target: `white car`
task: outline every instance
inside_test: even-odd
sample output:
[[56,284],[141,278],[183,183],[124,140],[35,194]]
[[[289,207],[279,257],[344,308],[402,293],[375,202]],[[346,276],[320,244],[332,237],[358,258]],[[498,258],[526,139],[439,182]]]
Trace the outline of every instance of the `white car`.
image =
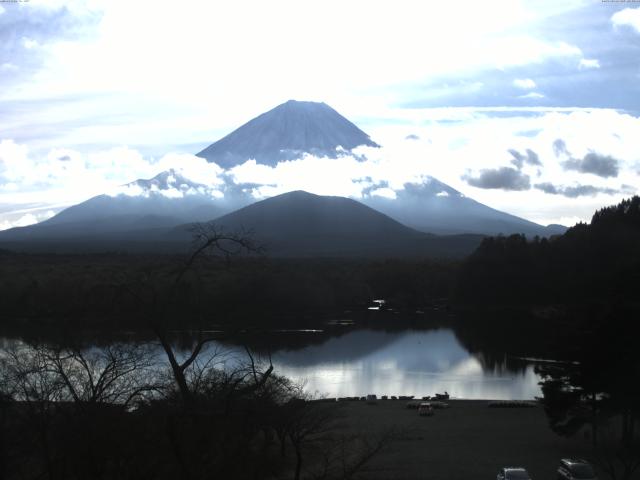
[[497,480],[532,480],[528,473],[527,470],[521,467],[505,467],[500,470],[497,476]]

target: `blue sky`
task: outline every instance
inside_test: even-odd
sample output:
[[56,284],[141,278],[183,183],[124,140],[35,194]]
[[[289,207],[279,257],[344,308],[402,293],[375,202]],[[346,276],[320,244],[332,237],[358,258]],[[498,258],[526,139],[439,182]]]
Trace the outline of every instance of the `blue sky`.
[[312,158],[267,169],[249,162],[229,173],[239,180],[265,185],[255,192],[257,197],[295,188],[359,197],[353,180],[365,175],[389,182],[391,190],[430,174],[482,203],[541,223],[586,221],[594,210],[637,192],[640,172],[640,2],[514,0],[439,2],[301,1],[133,2],[32,0],[0,3],[0,229],[39,221],[64,208],[138,178],[148,178],[170,167],[202,177],[210,173],[214,184],[220,169],[204,165],[191,155],[253,117],[289,99],[324,101],[368,132],[384,148],[365,152],[371,160],[363,163]]

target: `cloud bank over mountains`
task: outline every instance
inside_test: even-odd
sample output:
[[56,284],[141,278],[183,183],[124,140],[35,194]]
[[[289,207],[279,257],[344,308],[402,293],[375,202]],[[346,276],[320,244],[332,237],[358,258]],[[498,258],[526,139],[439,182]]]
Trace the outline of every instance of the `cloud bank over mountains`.
[[[393,4],[329,0],[309,10],[293,0],[278,2],[200,2],[186,9],[149,0],[127,2],[63,0],[4,3],[0,9],[0,188],[0,228],[41,220],[64,207],[105,192],[170,195],[250,195],[256,198],[300,187],[319,193],[397,197],[406,184],[415,185],[432,176],[482,203],[542,223],[568,223],[587,219],[596,208],[618,201],[639,184],[640,158],[634,146],[639,137],[640,83],[636,81],[640,65],[640,7],[618,2],[588,2],[580,0],[497,1],[491,9],[474,0],[451,3],[402,0]],[[250,161],[224,170],[204,163],[192,156],[248,119],[290,98],[328,102],[384,147],[367,153],[366,162],[346,156],[339,163],[319,155],[267,167]],[[166,188],[131,184],[170,171]],[[327,25],[332,25],[333,35],[326,36]]]
[[[374,129],[371,136],[381,147],[359,147],[336,158],[307,155],[299,159],[279,162],[273,166],[261,164],[252,159],[227,170],[192,154],[171,153],[158,157],[145,156],[134,148],[120,147],[86,154],[75,150],[56,148],[43,155],[32,153],[27,146],[8,140],[0,141],[0,204],[6,205],[0,215],[3,228],[41,221],[67,206],[103,193],[111,195],[161,195],[168,198],[241,196],[251,199],[260,199],[294,190],[305,190],[316,194],[346,196],[358,199],[373,197],[395,198],[412,185],[419,186],[433,176],[478,201],[541,223],[559,223],[563,218],[558,209],[568,205],[583,205],[585,218],[593,211],[592,205],[602,202],[610,203],[635,192],[640,180],[637,166],[640,159],[633,140],[640,137],[640,119],[621,112],[595,109],[531,110],[524,117],[521,111],[473,109],[426,109],[411,112],[411,116],[396,117],[392,127]],[[533,201],[538,204],[535,214],[528,213],[527,206]]]

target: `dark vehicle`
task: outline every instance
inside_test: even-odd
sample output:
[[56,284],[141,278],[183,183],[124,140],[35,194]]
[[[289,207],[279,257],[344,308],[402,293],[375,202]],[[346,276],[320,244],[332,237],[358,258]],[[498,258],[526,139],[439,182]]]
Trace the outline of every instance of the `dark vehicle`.
[[497,480],[532,480],[528,473],[527,470],[521,467],[505,467],[500,470],[497,476]]
[[580,459],[561,459],[557,472],[557,480],[597,480],[597,477],[593,468],[587,461]]

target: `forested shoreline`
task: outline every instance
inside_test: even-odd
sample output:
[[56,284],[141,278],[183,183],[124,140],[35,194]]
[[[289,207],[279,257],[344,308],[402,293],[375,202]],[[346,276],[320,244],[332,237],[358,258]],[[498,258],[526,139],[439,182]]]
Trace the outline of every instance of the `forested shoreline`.
[[[241,478],[260,478],[284,472],[297,480],[310,460],[319,478],[350,478],[388,443],[398,439],[398,432],[387,431],[375,439],[341,429],[337,416],[322,403],[308,401],[304,389],[277,375],[269,361],[269,348],[262,349],[266,363],[260,363],[247,335],[253,332],[263,340],[271,328],[291,326],[299,328],[339,319],[352,321],[348,328],[433,328],[451,324],[464,347],[483,357],[486,365],[499,365],[509,358],[517,370],[520,356],[539,356],[566,361],[537,367],[542,380],[543,402],[552,431],[569,437],[590,427],[595,453],[615,466],[610,477],[631,478],[640,465],[638,422],[640,397],[635,381],[640,372],[633,339],[628,333],[638,319],[640,274],[640,196],[597,212],[590,225],[580,223],[558,238],[529,240],[520,235],[488,237],[471,256],[460,262],[429,260],[287,260],[231,255],[212,225],[194,252],[186,256],[76,255],[27,255],[0,251],[0,297],[3,334],[29,338],[22,352],[18,346],[2,350],[0,393],[0,478],[42,478],[143,478],[142,471],[152,478],[205,478],[211,470]],[[124,331],[142,332],[162,347],[166,368],[151,370],[152,362],[140,344],[106,341],[105,347],[89,351],[71,335],[92,332],[109,340],[109,334]],[[238,337],[247,348],[244,363],[227,370],[202,348],[213,339],[211,328]],[[188,332],[181,347],[178,355],[174,331]],[[380,310],[369,310],[374,299],[387,300]],[[342,328],[328,328],[324,336],[339,335]],[[250,245],[237,238],[239,247]]]

